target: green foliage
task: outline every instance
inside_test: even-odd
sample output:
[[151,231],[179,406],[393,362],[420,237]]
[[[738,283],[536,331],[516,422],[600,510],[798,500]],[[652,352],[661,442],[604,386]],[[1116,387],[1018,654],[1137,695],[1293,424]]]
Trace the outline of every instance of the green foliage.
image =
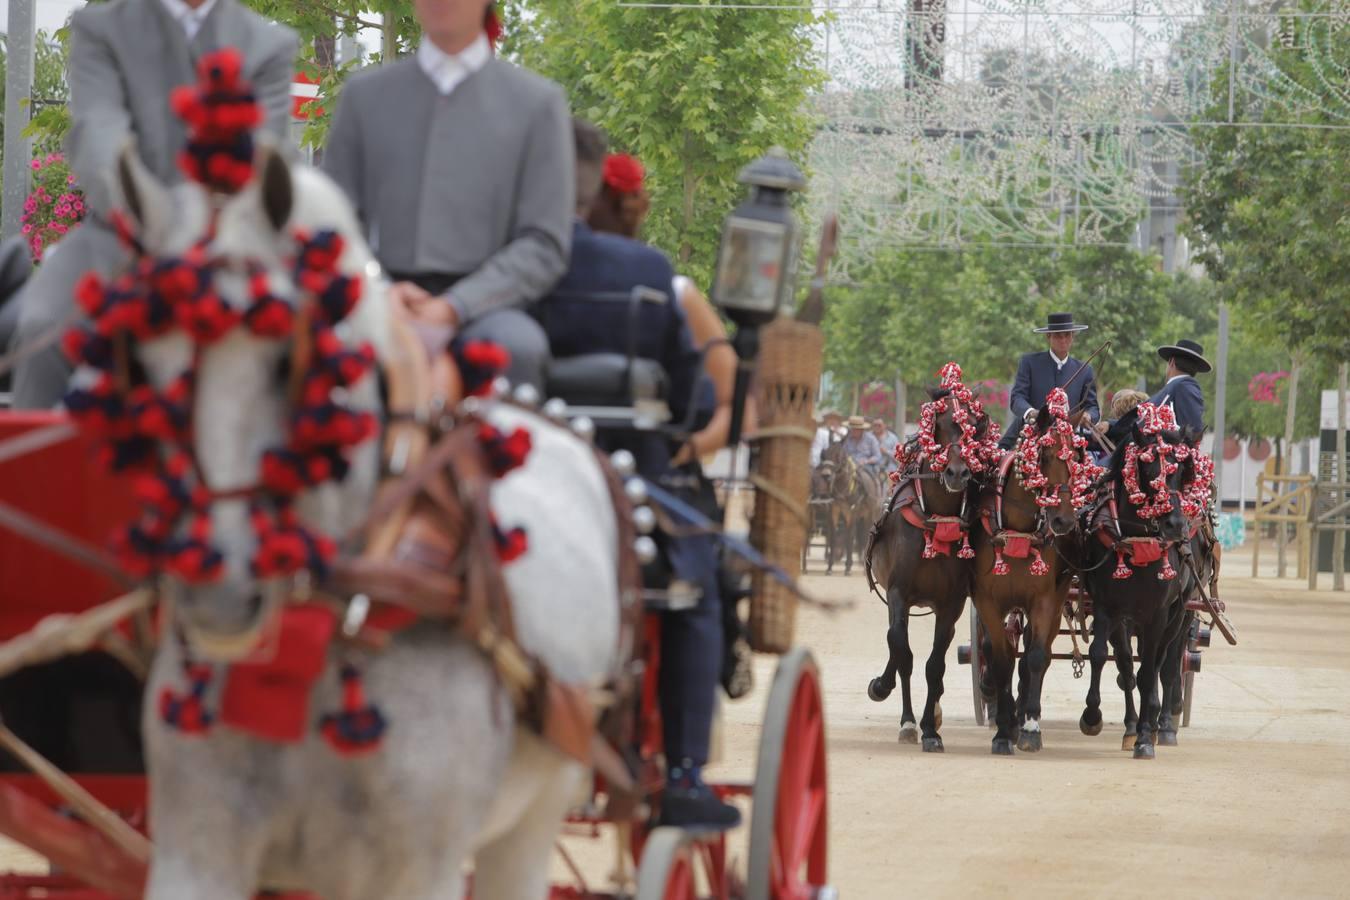
[[[1350,209],[1350,131],[1317,127],[1346,125],[1350,117],[1343,76],[1350,61],[1350,28],[1322,15],[1287,22],[1286,32],[1295,36],[1291,46],[1275,45],[1267,50],[1279,70],[1263,97],[1235,91],[1235,116],[1249,122],[1284,123],[1260,127],[1198,127],[1191,129],[1199,160],[1188,175],[1183,196],[1189,215],[1189,229],[1206,267],[1222,285],[1224,298],[1246,312],[1253,327],[1269,332],[1289,351],[1304,353],[1310,359],[1334,361],[1350,358]],[[1215,81],[1210,121],[1227,117],[1230,71]],[[1340,69],[1340,90],[1327,82],[1327,72]],[[1305,0],[1297,8],[1315,13],[1314,4]]]
[[819,18],[807,8],[715,9],[707,0],[694,4],[702,9],[626,8],[608,0],[511,0],[502,10],[507,29],[506,53],[565,86],[575,112],[605,129],[615,149],[636,154],[646,166],[653,205],[645,237],[676,257],[680,270],[706,286],[712,277],[722,220],[745,192],[735,181],[739,169],[775,145],[782,145],[794,159],[801,160],[814,130],[806,99],[824,81],[810,30]]
[[855,269],[857,285],[830,293],[826,322],[826,367],[844,381],[890,380],[896,374],[916,386],[933,381],[939,368],[949,360],[960,361],[968,382],[988,380],[1011,382],[1021,353],[1044,349],[1044,339],[1030,332],[1052,311],[1069,311],[1092,328],[1079,337],[1074,354],[1083,359],[1107,339],[1113,343],[1093,361],[1103,392],[1133,386],[1140,376],[1160,384],[1163,369],[1155,348],[1189,334],[1205,334],[1216,318],[1207,282],[1159,273],[1156,259],[1127,247],[1070,247],[1061,251],[989,246],[955,252],[891,251]]

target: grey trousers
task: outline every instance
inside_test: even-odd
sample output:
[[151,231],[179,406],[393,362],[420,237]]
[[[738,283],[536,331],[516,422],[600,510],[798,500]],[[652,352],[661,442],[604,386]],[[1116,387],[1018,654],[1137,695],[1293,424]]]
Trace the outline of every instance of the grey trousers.
[[513,386],[530,383],[543,394],[545,374],[551,356],[547,337],[539,323],[525,312],[517,309],[504,309],[491,312],[468,323],[459,333],[467,339],[491,341],[501,345],[509,352],[511,360],[507,375]]
[[[95,271],[107,278],[121,271],[128,261],[128,254],[111,230],[90,220],[74,229],[52,248],[19,294],[10,302],[18,305],[18,324],[10,346],[17,348],[48,331],[68,316],[75,307],[75,287],[86,272]],[[59,405],[65,394],[72,368],[57,342],[21,363],[14,372],[13,405],[15,409],[48,409]]]

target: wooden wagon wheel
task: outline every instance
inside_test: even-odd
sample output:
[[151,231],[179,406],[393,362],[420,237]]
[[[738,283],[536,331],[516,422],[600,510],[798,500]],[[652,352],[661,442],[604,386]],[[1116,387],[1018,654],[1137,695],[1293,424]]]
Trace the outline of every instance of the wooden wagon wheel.
[[693,837],[688,833],[675,827],[661,827],[652,831],[646,838],[638,871],[635,900],[696,900],[698,895],[696,886]]
[[1192,704],[1194,693],[1195,673],[1187,671],[1183,677],[1182,720],[1182,727],[1189,727],[1191,718]]
[[760,743],[754,786],[748,867],[748,900],[796,900],[832,894],[826,885],[828,820],[825,727],[818,668],[806,648],[796,648],[781,659],[770,689]]
[[986,663],[982,653],[982,640],[983,632],[978,613],[973,604],[970,606],[970,665],[975,721],[977,725],[983,726],[987,724],[987,705],[982,695],[981,684]]

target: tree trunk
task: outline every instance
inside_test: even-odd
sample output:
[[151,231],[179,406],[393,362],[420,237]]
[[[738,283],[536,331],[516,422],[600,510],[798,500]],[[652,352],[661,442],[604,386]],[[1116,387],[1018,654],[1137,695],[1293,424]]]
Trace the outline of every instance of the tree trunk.
[[396,61],[398,56],[398,36],[397,25],[393,13],[387,11],[384,16],[384,21],[382,33],[381,65],[389,65]]
[[[1277,469],[1278,474],[1292,475],[1293,442],[1296,419],[1297,390],[1301,365],[1301,361],[1296,355],[1291,362],[1289,390],[1286,406],[1286,418],[1282,452]],[[1291,523],[1279,522],[1278,527],[1279,540],[1277,545],[1278,553],[1277,572],[1279,577],[1285,577],[1286,561],[1286,550]],[[1285,495],[1295,488],[1290,482],[1277,482],[1277,492]]]
[[690,236],[695,220],[695,201],[698,181],[691,164],[685,164],[683,179],[683,209],[682,238],[679,250],[679,259],[682,264],[687,264],[692,257],[694,250],[694,246]]

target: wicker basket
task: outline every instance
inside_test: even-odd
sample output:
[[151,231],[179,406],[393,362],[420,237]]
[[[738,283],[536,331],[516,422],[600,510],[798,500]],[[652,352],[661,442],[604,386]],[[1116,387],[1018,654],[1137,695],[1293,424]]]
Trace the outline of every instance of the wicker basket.
[[[756,451],[751,479],[755,486],[754,511],[751,520],[751,543],[772,562],[791,574],[798,571],[807,534],[811,444],[815,432],[813,410],[822,367],[823,337],[820,328],[781,317],[762,330],[756,380],[758,428],[754,439]],[[754,573],[749,628],[751,646],[758,652],[784,653],[793,647],[797,597],[779,582],[758,571]]]

